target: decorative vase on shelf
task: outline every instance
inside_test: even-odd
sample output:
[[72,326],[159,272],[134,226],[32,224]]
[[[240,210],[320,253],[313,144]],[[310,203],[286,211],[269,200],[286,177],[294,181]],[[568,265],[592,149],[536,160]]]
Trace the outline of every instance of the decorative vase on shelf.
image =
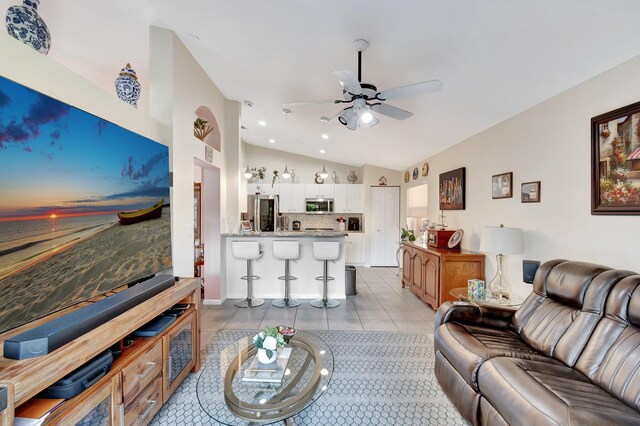
[[277,353],[276,349],[271,351],[272,356],[270,358],[267,354],[267,350],[265,349],[260,348],[257,353],[258,359],[259,362],[263,364],[269,364],[275,361],[277,357]]
[[358,179],[355,173],[355,171],[350,171],[349,175],[347,176],[347,180],[350,184],[354,184],[356,183]]
[[47,55],[51,45],[51,37],[46,24],[37,12],[37,7],[41,1],[37,0],[24,0],[23,5],[16,5],[8,8],[6,18],[6,25],[8,33],[16,39],[23,42],[42,54]]
[[121,69],[119,76],[115,81],[115,86],[117,97],[137,108],[137,102],[141,93],[140,83],[138,81],[136,73],[128,62],[125,67]]

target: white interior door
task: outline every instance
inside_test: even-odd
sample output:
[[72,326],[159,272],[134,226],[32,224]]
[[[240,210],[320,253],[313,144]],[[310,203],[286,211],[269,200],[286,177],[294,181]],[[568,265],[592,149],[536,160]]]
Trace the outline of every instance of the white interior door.
[[371,266],[397,266],[397,261],[395,255],[399,238],[399,210],[400,206],[399,191],[399,187],[371,187],[371,198],[370,211],[372,230],[372,235],[370,249],[370,262]]

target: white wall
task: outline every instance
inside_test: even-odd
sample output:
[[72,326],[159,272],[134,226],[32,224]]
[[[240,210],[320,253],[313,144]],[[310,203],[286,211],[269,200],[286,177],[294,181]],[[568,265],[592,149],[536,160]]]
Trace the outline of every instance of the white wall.
[[[203,205],[202,216],[205,251],[204,279],[205,285],[205,298],[218,298],[220,294],[220,265],[213,258],[219,256],[220,230],[227,207],[227,176],[224,171],[227,162],[234,163],[233,158],[228,159],[224,156],[228,147],[237,164],[238,150],[232,148],[240,144],[239,135],[233,135],[233,121],[239,126],[239,109],[227,112],[232,101],[227,101],[219,90],[181,42],[171,30],[155,27],[150,27],[151,114],[170,128],[175,147],[172,159],[174,173],[172,198],[174,274],[184,276],[193,276],[193,198],[194,164],[202,168],[203,181],[202,192]],[[205,161],[205,144],[193,136],[193,121],[196,117],[195,111],[202,106],[207,107],[214,115],[221,138],[221,151],[214,150],[213,161]],[[227,130],[227,126],[231,126],[231,134]]]
[[66,103],[101,117],[118,125],[156,141],[170,146],[170,135],[167,128],[132,106],[118,99],[114,93],[108,93],[84,78],[55,61],[35,51],[21,42],[2,32],[0,36],[0,51],[2,55],[0,62],[0,75]]
[[[640,60],[639,56],[499,124],[453,147],[427,159],[431,167],[427,180],[429,184],[429,219],[435,219],[438,214],[438,174],[460,167],[466,167],[466,210],[445,212],[451,228],[462,228],[465,232],[461,247],[477,251],[479,247],[479,235],[483,226],[501,224],[522,228],[524,235],[524,255],[505,257],[507,278],[514,284],[514,292],[525,295],[531,291],[531,286],[522,283],[521,260],[528,259],[544,261],[556,258],[594,262],[616,268],[640,271],[637,246],[640,239],[640,218],[636,216],[592,216],[590,211],[591,189],[591,169],[590,118],[637,101],[640,91]],[[514,198],[491,200],[491,175],[513,171]],[[541,203],[520,203],[520,183],[541,180]],[[487,259],[486,275],[489,280],[495,273],[495,257],[491,255]]]
[[[274,170],[283,171],[286,165],[290,172],[295,168],[296,183],[314,183],[315,174],[321,171],[324,164],[329,175],[324,183],[332,183],[332,172],[335,170],[341,183],[348,183],[346,179],[350,172],[354,170],[359,179],[358,183],[362,183],[362,169],[344,164],[326,161],[319,157],[315,158],[257,146],[255,145],[245,144],[245,163],[241,165],[243,171],[248,164],[250,168],[254,168],[266,167],[265,182],[271,183]],[[289,182],[281,178],[280,182]]]

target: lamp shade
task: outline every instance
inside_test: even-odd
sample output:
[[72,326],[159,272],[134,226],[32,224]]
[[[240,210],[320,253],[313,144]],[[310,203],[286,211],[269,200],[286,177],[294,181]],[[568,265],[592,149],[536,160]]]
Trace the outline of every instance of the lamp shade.
[[501,226],[485,226],[482,232],[481,238],[480,251],[489,253],[504,254],[521,254],[523,249],[523,242],[521,228],[513,228]]

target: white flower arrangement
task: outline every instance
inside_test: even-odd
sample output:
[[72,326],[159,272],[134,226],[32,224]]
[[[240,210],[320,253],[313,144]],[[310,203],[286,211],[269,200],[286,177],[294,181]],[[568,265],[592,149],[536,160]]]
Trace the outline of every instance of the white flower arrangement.
[[259,349],[265,349],[267,357],[271,358],[275,350],[279,347],[285,347],[285,341],[283,335],[279,333],[277,327],[265,327],[262,331],[255,335],[253,339],[253,344]]

